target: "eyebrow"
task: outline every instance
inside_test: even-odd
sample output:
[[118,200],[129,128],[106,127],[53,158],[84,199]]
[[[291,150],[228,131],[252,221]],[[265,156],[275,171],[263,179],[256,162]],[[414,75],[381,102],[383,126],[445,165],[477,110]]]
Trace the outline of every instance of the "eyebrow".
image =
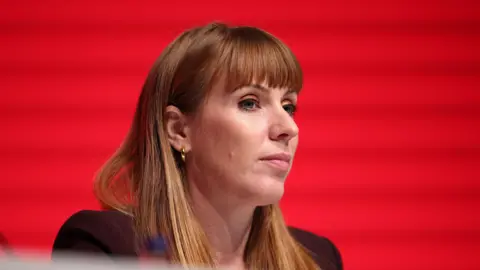
[[[235,91],[240,89],[243,88],[253,88],[259,90],[263,92],[267,92],[271,90],[270,89],[262,85],[258,84],[250,84],[248,85],[244,85],[239,87],[235,89]],[[292,93],[295,94],[298,92],[293,89],[288,89],[285,94],[285,95],[292,94]]]
[[254,88],[261,91],[268,91],[270,90],[262,85],[258,84],[251,84],[244,87],[247,87]]

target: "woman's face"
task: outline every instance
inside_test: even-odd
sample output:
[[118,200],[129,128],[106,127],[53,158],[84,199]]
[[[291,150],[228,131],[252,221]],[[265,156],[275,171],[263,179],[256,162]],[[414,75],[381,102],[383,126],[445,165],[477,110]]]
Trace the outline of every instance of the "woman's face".
[[189,132],[190,150],[187,154],[187,172],[189,181],[194,181],[194,185],[204,196],[225,200],[226,195],[229,202],[246,201],[255,205],[264,205],[278,202],[284,192],[284,182],[290,170],[298,142],[298,128],[293,118],[298,95],[285,89],[270,88],[263,84],[253,84],[235,90],[225,89],[223,83],[216,84],[207,97],[206,103],[200,108],[198,113],[189,122]]

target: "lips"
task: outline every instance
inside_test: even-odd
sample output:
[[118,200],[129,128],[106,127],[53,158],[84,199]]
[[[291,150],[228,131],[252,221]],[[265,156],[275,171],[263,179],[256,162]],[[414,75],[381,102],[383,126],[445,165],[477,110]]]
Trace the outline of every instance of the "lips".
[[266,156],[260,159],[263,163],[264,162],[270,166],[283,171],[287,171],[290,167],[291,159],[291,155],[287,153],[279,153],[267,156]]

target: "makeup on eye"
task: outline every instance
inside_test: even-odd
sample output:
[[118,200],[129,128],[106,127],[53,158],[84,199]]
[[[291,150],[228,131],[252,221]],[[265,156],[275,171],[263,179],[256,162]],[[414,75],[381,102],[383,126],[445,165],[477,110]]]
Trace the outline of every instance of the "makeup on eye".
[[[240,101],[238,105],[239,105],[239,108],[246,111],[251,111],[260,108],[258,100],[250,97],[251,98],[246,98]],[[257,108],[254,108],[255,107]]]
[[289,103],[282,105],[282,106],[286,112],[290,114],[291,116],[295,116],[294,115],[297,109],[297,106],[295,104],[291,103]]
[[[248,111],[253,111],[261,108],[259,99],[257,97],[251,96],[246,96],[248,97],[242,99],[238,104],[238,107],[243,110]],[[296,110],[296,106],[293,102],[289,101],[284,101],[282,105],[282,107],[288,114],[292,116],[295,114]]]

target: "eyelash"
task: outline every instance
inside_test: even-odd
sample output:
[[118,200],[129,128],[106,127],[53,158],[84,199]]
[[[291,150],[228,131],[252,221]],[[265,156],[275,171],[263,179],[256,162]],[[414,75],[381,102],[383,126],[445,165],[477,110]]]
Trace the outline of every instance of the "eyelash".
[[248,98],[239,102],[239,105],[240,109],[247,111],[251,111],[255,109],[251,108],[247,108],[245,107],[246,103],[253,103],[253,105],[257,107],[258,110],[259,106],[260,108],[258,100],[252,98]]
[[[256,109],[260,108],[259,101],[253,98],[248,98],[239,102],[239,108],[245,111],[252,111]],[[296,105],[292,103],[289,103],[282,106],[285,110],[288,113],[292,116],[294,115],[297,109],[297,107]],[[251,102],[253,106],[256,106],[256,108],[245,108],[245,104],[248,102],[249,103]],[[291,108],[290,111],[286,109],[287,107]]]
[[[292,116],[294,116],[297,109],[297,106],[291,103],[283,105],[283,107],[287,113],[288,113]],[[291,112],[290,112],[285,109],[287,106],[290,107],[291,107]]]

